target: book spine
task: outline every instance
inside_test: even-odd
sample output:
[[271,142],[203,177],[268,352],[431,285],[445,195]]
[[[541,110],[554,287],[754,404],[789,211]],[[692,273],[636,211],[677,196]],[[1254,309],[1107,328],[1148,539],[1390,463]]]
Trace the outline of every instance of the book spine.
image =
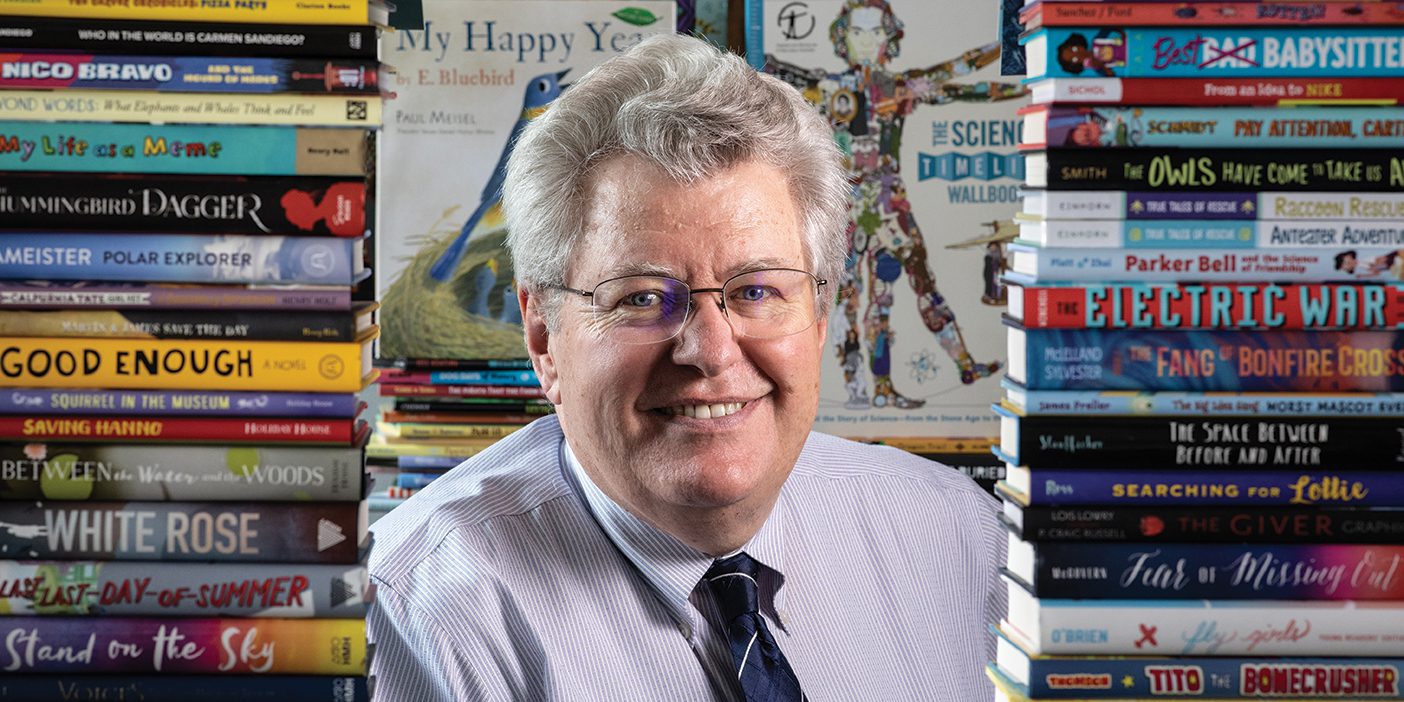
[[0,601],[10,615],[109,616],[179,616],[285,618],[363,618],[373,595],[365,565],[263,564],[206,563],[194,568],[187,564],[90,561],[9,561],[0,561]]
[[130,90],[206,93],[346,93],[377,94],[381,91],[380,62],[349,59],[313,59],[176,56],[140,56],[79,53],[18,52],[0,55],[0,88]]
[[1015,547],[1031,549],[1034,562],[1034,595],[1047,598],[1173,599],[1399,600],[1404,594],[1404,579],[1396,572],[1404,558],[1404,546],[1325,544],[1314,545],[1098,544],[1043,543]]
[[274,26],[251,24],[225,24],[215,27],[194,27],[182,22],[131,21],[80,18],[66,19],[10,16],[0,18],[0,32],[10,50],[45,51],[89,51],[99,46],[106,53],[162,55],[194,55],[265,56],[275,58],[355,58],[373,60],[377,57],[377,30],[370,26],[314,26],[310,25]]
[[64,444],[31,442],[0,444],[0,500],[46,500],[235,501],[287,502],[294,501],[355,502],[363,496],[364,467],[361,448],[277,446],[185,446],[138,444]]
[[166,2],[146,4],[124,3],[120,6],[82,4],[67,0],[0,0],[0,13],[28,16],[122,20],[140,20],[198,22],[243,22],[263,24],[367,24],[374,7],[369,0],[349,0],[342,2],[329,2],[313,0],[296,3],[272,2],[244,3],[230,3],[217,6],[192,2]]
[[366,233],[368,192],[364,178],[280,177],[186,177],[46,174],[34,173],[12,174],[0,173],[0,212],[10,228],[69,229],[234,234],[307,234],[327,236],[358,237]]
[[12,171],[253,175],[364,176],[374,153],[372,132],[356,129],[218,125],[99,124],[78,122],[10,122],[0,125],[0,169]]
[[1295,416],[1332,415],[1346,417],[1404,416],[1404,393],[1240,393],[1089,391],[1020,391],[1024,394],[1017,406],[1026,414],[1097,416],[1106,415],[1166,415],[1191,413],[1224,416]]
[[1349,220],[1293,220],[1250,222],[1187,219],[1183,220],[1054,220],[1021,224],[1021,231],[1033,234],[1023,237],[1046,247],[1075,248],[1174,249],[1178,248],[1259,251],[1280,248],[1331,248],[1334,255],[1344,247],[1382,246],[1397,247],[1404,245],[1404,227],[1394,223],[1376,222],[1361,223]]
[[1393,509],[1314,508],[1308,511],[1297,507],[1242,509],[1202,507],[1120,507],[1114,506],[1064,507],[1033,506],[1020,509],[1013,531],[1025,540],[1036,542],[1175,542],[1324,543],[1397,544],[1404,533],[1404,511]]
[[1027,328],[1192,329],[1404,329],[1404,282],[1375,285],[1341,284],[1208,284],[1090,283],[1064,286],[1020,286],[1021,307],[1019,321]]
[[357,563],[365,525],[363,503],[143,502],[1,501],[0,515],[10,527],[0,535],[4,553],[21,553],[33,559],[74,559],[172,561],[188,562],[213,560],[247,563]]
[[1057,107],[1025,115],[1025,147],[1097,148],[1102,147],[1240,147],[1259,146],[1368,148],[1404,146],[1404,109],[1380,107],[1302,107],[1267,115],[1255,108],[1137,106],[1133,107],[1087,107]]
[[1034,104],[1089,104],[1237,106],[1359,105],[1363,104],[1394,105],[1404,103],[1404,78],[1283,77],[1239,78],[1089,78],[1058,78],[1037,80],[1030,85],[1031,99]]
[[1035,155],[1047,164],[1040,174],[1036,165],[1029,165],[1029,185],[1041,185],[1037,178],[1045,175],[1048,189],[1097,190],[1136,190],[1161,188],[1191,191],[1214,190],[1242,190],[1392,191],[1404,186],[1404,161],[1394,150],[1354,149],[1348,151],[1301,148],[1262,149],[1134,148],[1111,147],[1099,149],[1052,149]]
[[130,391],[77,389],[72,390],[15,388],[0,393],[0,414],[24,414],[101,415],[105,414],[234,417],[355,417],[362,405],[356,394],[344,393],[221,392],[196,390]]
[[1317,220],[1396,221],[1404,217],[1404,193],[1350,193],[1294,192],[1244,193],[1228,192],[1191,192],[1046,191],[1025,191],[1024,212],[1034,217],[1047,220],[1171,220],[1190,219],[1213,220]]
[[400,473],[396,478],[395,487],[412,490],[417,490],[426,487],[441,475],[440,473]]
[[540,387],[493,385],[425,385],[405,383],[398,383],[391,381],[378,384],[378,390],[382,396],[417,397],[455,397],[490,398],[541,399],[543,395]]
[[162,122],[166,123],[378,127],[382,118],[382,104],[379,96],[311,95],[286,93],[255,95],[224,95],[208,93],[163,93],[151,91],[122,92],[84,89],[66,89],[59,91],[14,89],[5,91],[0,102],[0,119],[20,121],[118,122]]
[[1054,468],[1124,468],[1126,456],[1135,455],[1138,464],[1148,468],[1198,467],[1237,470],[1303,468],[1340,465],[1364,470],[1404,468],[1404,450],[1400,419],[1369,417],[1298,417],[1273,419],[1187,415],[1163,417],[1102,417],[1092,423],[1083,418],[1048,416],[1018,416],[996,405],[1002,417],[1003,437],[1000,449],[1019,465]]
[[517,414],[486,412],[485,411],[437,413],[433,412],[407,412],[396,410],[382,410],[380,417],[387,423],[419,423],[461,425],[471,424],[476,425],[526,425],[540,417],[544,413],[530,414]]
[[1354,77],[1396,77],[1404,75],[1404,65],[1397,60],[1403,47],[1398,32],[1384,28],[1338,27],[1325,34],[1314,29],[1250,27],[1162,27],[1128,28],[1110,27],[1052,27],[1039,30],[1023,43],[1027,52],[1037,52],[1039,60],[1029,59],[1030,77],[1075,77],[1083,75],[1117,77],[1193,77],[1205,75],[1239,77],[1288,77],[1350,75]]
[[520,425],[502,424],[445,424],[403,422],[394,424],[384,423],[381,429],[390,437],[410,440],[443,438],[460,439],[499,439],[504,438],[520,428]]
[[164,282],[211,282],[351,285],[361,270],[361,243],[359,239],[246,235],[221,235],[131,234],[118,237],[98,234],[35,233],[27,234],[0,234],[0,278],[15,280],[35,279]]
[[1177,282],[1181,281],[1310,283],[1335,281],[1366,282],[1398,281],[1404,276],[1404,258],[1393,248],[1280,248],[1264,251],[1201,251],[1169,248],[1143,249],[1077,248],[1047,249],[1015,244],[1009,247],[1014,259],[1012,269],[1039,282],[1104,282],[1110,280],[1129,282]]
[[1381,658],[1232,658],[1202,657],[1189,661],[1179,658],[1031,657],[1028,691],[1030,699],[1135,699],[1189,696],[1218,699],[1292,697],[1318,699],[1400,699],[1399,680],[1404,668],[1397,660]]
[[79,675],[63,674],[41,675],[10,675],[0,682],[0,700],[8,702],[68,702],[72,700],[137,699],[146,702],[188,702],[193,699],[205,702],[242,702],[261,699],[285,699],[312,702],[370,702],[367,678],[302,675],[251,676],[245,675]]
[[1048,469],[1031,469],[1028,499],[1035,505],[1105,505],[1114,506],[1147,505],[1327,506],[1372,507],[1397,505],[1404,499],[1404,476],[1389,472],[1372,471],[1257,471],[1238,473],[1227,471],[1184,470],[1164,471],[1143,470],[1128,465],[1125,471]]
[[1032,390],[1243,391],[1298,391],[1303,392],[1404,391],[1404,333],[1364,331],[1277,331],[1269,335],[1250,331],[1173,331],[1036,329],[1010,331],[1024,338],[1025,377],[1010,376]]
[[417,400],[396,399],[394,403],[394,412],[424,414],[432,413],[446,418],[455,417],[458,422],[485,413],[505,413],[509,415],[524,415],[534,418],[554,412],[554,406],[542,400],[481,400],[474,398],[458,399]]
[[411,471],[423,471],[441,473],[459,465],[462,461],[453,457],[431,456],[401,456],[396,459],[395,464],[400,470]]
[[1234,601],[1217,605],[1212,601],[1082,600],[1041,599],[1037,611],[1043,636],[1037,643],[1041,653],[1052,655],[1158,655],[1398,657],[1404,649],[1397,633],[1404,628],[1404,613],[1394,603],[1332,602]]
[[9,441],[29,440],[117,442],[138,441],[163,442],[269,443],[351,445],[357,436],[355,420],[337,419],[294,419],[129,417],[123,414],[102,417],[84,418],[27,415],[14,417],[0,415],[0,440]]
[[165,390],[193,388],[212,390],[275,391],[294,389],[309,392],[359,392],[365,383],[363,373],[369,351],[369,338],[353,343],[106,339],[62,340],[17,337],[6,339],[0,350],[0,387],[86,387]]
[[431,359],[396,358],[392,362],[396,369],[412,373],[417,372],[447,370],[532,370],[532,364],[530,359]]
[[357,322],[360,314],[349,312],[321,313],[291,312],[271,316],[268,312],[164,310],[158,311],[69,310],[57,311],[21,311],[0,309],[0,334],[7,336],[41,337],[114,338],[189,340],[212,339],[263,341],[352,342],[358,336]]
[[380,442],[373,441],[366,446],[365,455],[368,460],[396,460],[402,457],[412,456],[425,457],[450,457],[459,463],[487,449],[491,444],[468,446],[459,445],[451,446],[432,445],[420,443],[405,443],[387,442],[382,438]]
[[533,370],[501,370],[408,372],[395,370],[389,370],[382,373],[382,377],[386,382],[395,383],[446,385],[464,385],[475,384],[505,386],[539,387],[540,383]]
[[13,643],[0,652],[0,668],[10,673],[178,673],[365,675],[367,660],[364,620],[335,619],[125,618],[6,617],[0,620],[0,638]]
[[351,310],[351,289],[345,286],[323,286],[192,285],[134,284],[93,285],[84,282],[42,281],[0,281],[0,308],[32,309],[79,308],[217,310],[222,309],[256,309],[290,311],[313,310]]
[[1159,25],[1204,26],[1231,25],[1235,26],[1282,25],[1288,26],[1363,25],[1390,25],[1404,23],[1404,18],[1385,7],[1366,4],[1354,8],[1349,4],[1329,2],[1318,3],[1296,2],[1267,3],[1259,2],[1197,2],[1178,5],[1153,2],[1043,2],[1035,10],[1027,10],[1021,14],[1028,31],[1043,26],[1078,26],[1111,24],[1127,26],[1152,26]]

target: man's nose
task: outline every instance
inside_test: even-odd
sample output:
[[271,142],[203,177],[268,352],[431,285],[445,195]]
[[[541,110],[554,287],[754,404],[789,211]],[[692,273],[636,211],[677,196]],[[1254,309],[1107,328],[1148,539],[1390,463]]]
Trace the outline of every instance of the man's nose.
[[699,369],[704,376],[711,377],[719,374],[739,359],[742,353],[738,341],[739,337],[722,308],[718,292],[704,292],[694,296],[692,302],[693,309],[674,343],[672,354],[673,361],[679,365],[690,365]]

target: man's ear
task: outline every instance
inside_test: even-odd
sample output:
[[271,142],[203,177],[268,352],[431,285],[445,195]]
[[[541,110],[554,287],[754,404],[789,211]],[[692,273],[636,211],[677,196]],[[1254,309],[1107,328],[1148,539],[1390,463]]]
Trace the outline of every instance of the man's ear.
[[547,399],[553,404],[560,405],[561,393],[558,370],[550,350],[550,339],[551,335],[540,307],[543,301],[539,294],[534,295],[524,286],[519,288],[517,293],[522,315],[526,348]]

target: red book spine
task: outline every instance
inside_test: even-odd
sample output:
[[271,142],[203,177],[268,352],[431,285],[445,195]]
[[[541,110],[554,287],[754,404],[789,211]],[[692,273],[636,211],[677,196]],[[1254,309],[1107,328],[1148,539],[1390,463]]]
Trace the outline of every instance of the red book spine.
[[1296,330],[1363,329],[1389,330],[1404,329],[1404,285],[1317,284],[1196,284],[1160,285],[1129,283],[1125,284],[1023,287],[1022,324],[1027,328],[1066,329],[1096,328],[1125,329],[1287,329]]
[[350,444],[355,434],[355,420],[215,418],[185,418],[30,416],[0,416],[0,440],[30,439],[84,441],[118,441],[194,442],[203,441],[282,443]]

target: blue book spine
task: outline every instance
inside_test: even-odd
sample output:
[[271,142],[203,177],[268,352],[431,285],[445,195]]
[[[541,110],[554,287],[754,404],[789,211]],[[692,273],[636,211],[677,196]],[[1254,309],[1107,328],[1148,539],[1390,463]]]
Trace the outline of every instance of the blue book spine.
[[1016,398],[1013,404],[1027,415],[1066,415],[1089,416],[1210,414],[1217,416],[1342,416],[1356,417],[1404,416],[1404,393],[1239,393],[1096,391],[1028,391],[1011,384],[1006,384],[1006,393]]
[[302,675],[246,675],[232,676],[210,675],[28,675],[6,674],[0,681],[0,701],[29,702],[68,702],[74,700],[141,700],[145,702],[243,702],[249,700],[298,700],[302,702],[370,702],[367,678]]
[[1132,249],[1118,248],[1042,248],[1015,241],[1009,247],[1013,260],[1012,270],[1035,282],[1235,282],[1240,283],[1397,282],[1404,273],[1404,259],[1397,248],[1348,246],[1275,248],[1269,251],[1209,250],[1161,247]]
[[1322,505],[1368,507],[1404,505],[1404,474],[1375,471],[1257,471],[1238,473],[1215,470],[1185,470],[1143,471],[1129,461],[1125,470],[1029,469],[1011,468],[1007,479],[1012,486],[1027,477],[1028,491],[1025,495],[1031,504],[1084,505],[1180,505],[1301,506]]
[[[1049,147],[1153,146],[1214,147],[1286,146],[1293,147],[1404,147],[1404,109],[1387,107],[1298,107],[1288,110],[1265,110],[1258,108],[1137,107],[1054,107],[1047,112],[1045,127],[1042,143]],[[1026,118],[1025,142],[1030,141],[1029,120],[1037,118],[1035,113]]]
[[1037,30],[1024,39],[1029,79],[1048,77],[1311,77],[1318,76],[1391,77],[1404,75],[1404,36],[1391,27],[1312,29],[1245,27],[1099,27],[1053,27]]
[[143,90],[167,92],[236,93],[374,93],[379,91],[380,79],[379,63],[375,61],[266,58],[111,55],[74,53],[70,54],[32,52],[0,56],[0,88]]
[[1385,246],[1404,247],[1404,227],[1394,223],[1335,220],[1236,221],[1228,220],[1048,220],[1021,224],[1021,236],[1040,246],[1052,248],[1093,247],[1135,249],[1191,249],[1198,251],[1209,249],[1257,250],[1318,247],[1328,249],[1331,256],[1353,247]]
[[479,384],[536,387],[540,387],[540,382],[533,370],[520,371],[514,370],[480,370],[478,371],[430,371],[430,382],[436,384]]
[[354,283],[361,269],[361,240],[326,237],[291,237],[248,235],[146,235],[0,234],[0,280],[67,280],[157,282],[261,283],[347,285]]
[[1152,191],[1024,190],[1024,212],[1037,219],[1056,220],[1159,220],[1182,219],[1213,220],[1295,220],[1322,219],[1395,222],[1404,216],[1404,192],[1213,192]]
[[396,483],[396,487],[411,489],[419,489],[427,486],[442,474],[440,473],[401,473],[397,476]]
[[1269,332],[1229,330],[1185,331],[1078,329],[1013,329],[1009,330],[1010,365],[1008,378],[1032,390],[1232,391],[1261,392],[1283,391],[1319,393],[1404,391],[1404,331],[1315,331],[1277,330]]
[[144,391],[35,389],[15,388],[0,393],[0,414],[134,415],[236,417],[355,417],[362,403],[355,394],[315,393],[271,393],[203,391]]
[[429,471],[445,471],[455,467],[462,463],[465,459],[447,456],[398,456],[396,460],[396,467],[402,470]]
[[248,175],[300,175],[357,176],[365,174],[372,144],[370,135],[365,130],[271,126],[194,125],[102,123],[73,123],[9,122],[0,125],[0,171]]

